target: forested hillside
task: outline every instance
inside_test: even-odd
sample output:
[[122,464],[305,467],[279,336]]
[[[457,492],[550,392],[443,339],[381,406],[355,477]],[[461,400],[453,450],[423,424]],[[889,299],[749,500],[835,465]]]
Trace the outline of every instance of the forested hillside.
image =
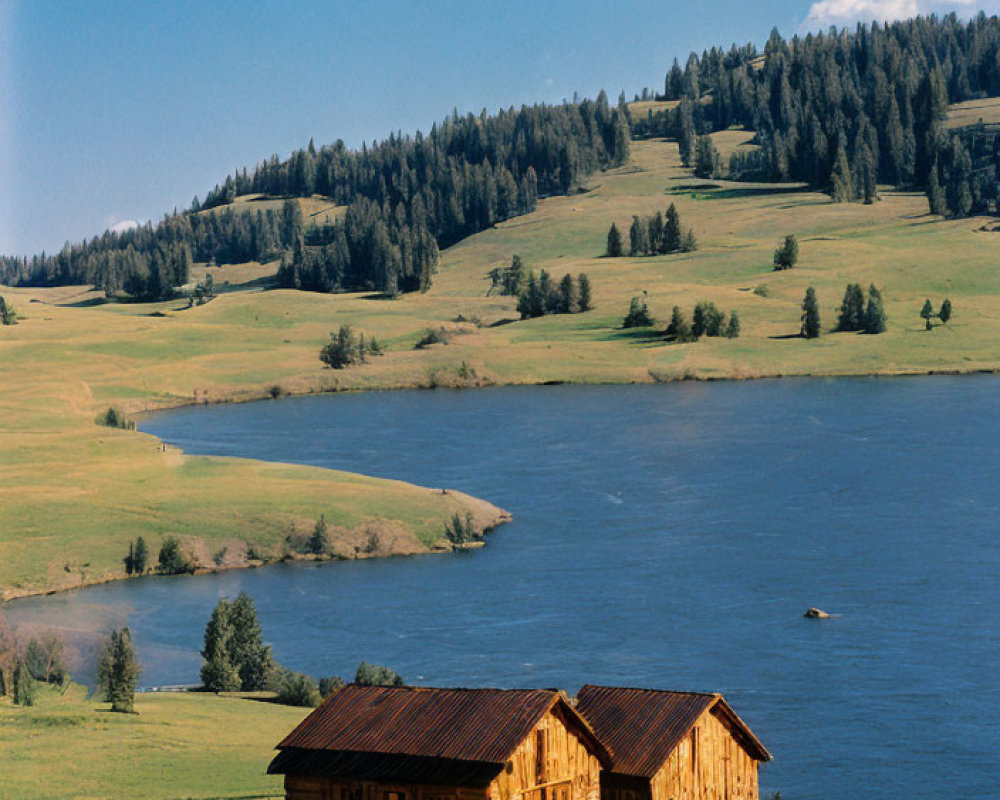
[[636,137],[669,135],[678,137],[685,164],[696,164],[698,135],[739,124],[755,131],[761,146],[757,152],[734,154],[729,163],[729,177],[782,181],[797,180],[829,192],[837,200],[875,200],[877,182],[927,188],[935,212],[959,215],[996,208],[995,147],[978,154],[974,171],[969,136],[949,135],[943,124],[948,104],[1000,93],[1000,20],[982,14],[965,23],[953,16],[925,18],[783,40],[775,30],[760,56],[752,45],[691,55],[683,69],[676,60],[666,75],[662,98],[681,102],[631,121]]
[[[665,76],[661,101],[633,118],[623,100],[611,107],[603,91],[597,100],[462,116],[453,113],[426,136],[394,134],[384,141],[350,151],[341,141],[317,149],[312,142],[283,162],[276,156],[226,178],[188,211],[167,216],[157,225],[68,245],[56,255],[0,259],[0,282],[39,286],[88,282],[111,294],[150,299],[166,297],[187,281],[190,262],[237,263],[281,259],[280,285],[316,291],[373,290],[388,294],[428,289],[440,250],[497,223],[534,210],[539,196],[565,194],[594,171],[626,162],[631,137],[671,136],[678,138],[682,160],[702,177],[803,182],[828,192],[836,201],[876,200],[879,182],[926,189],[932,212],[953,216],[997,211],[999,148],[995,131],[963,129],[949,132],[944,124],[948,104],[1000,94],[1000,20],[982,14],[965,23],[952,14],[785,39],[773,31],[761,55],[753,44],[690,55],[683,69],[676,60]],[[321,226],[305,226],[298,203],[255,211],[246,202],[236,212],[227,204],[248,194],[272,198],[306,198],[319,195],[346,209],[342,217]],[[732,153],[726,169],[706,134],[736,125],[752,130],[760,147]]]
[[[391,135],[387,140],[351,152],[340,142],[317,150],[312,143],[283,163],[275,157],[259,165],[251,177],[245,169],[208,193],[204,204],[195,199],[191,211],[166,217],[160,224],[118,234],[110,233],[63,249],[58,255],[0,261],[0,282],[39,286],[79,283],[95,284],[107,293],[152,299],[169,296],[173,287],[187,282],[190,260],[226,263],[272,259],[289,250],[280,275],[283,286],[322,291],[374,289],[388,294],[427,289],[437,264],[439,249],[498,222],[534,210],[539,196],[565,193],[594,170],[623,163],[629,155],[629,135],[624,109],[610,107],[603,92],[596,101],[505,110],[494,116],[453,115],[424,136]],[[295,203],[287,204],[282,211],[197,214],[250,192],[279,197],[309,197],[318,192],[347,207],[344,220],[307,232]]]

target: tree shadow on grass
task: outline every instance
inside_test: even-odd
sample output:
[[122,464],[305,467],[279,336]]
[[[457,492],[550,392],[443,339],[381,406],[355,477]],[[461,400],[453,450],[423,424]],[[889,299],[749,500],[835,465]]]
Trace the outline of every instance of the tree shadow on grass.
[[609,329],[603,336],[596,337],[598,341],[616,341],[641,345],[661,344],[665,343],[664,336],[662,330],[650,327],[626,328]]
[[800,332],[792,334],[776,335],[769,336],[768,339],[773,340],[803,339],[807,338]]

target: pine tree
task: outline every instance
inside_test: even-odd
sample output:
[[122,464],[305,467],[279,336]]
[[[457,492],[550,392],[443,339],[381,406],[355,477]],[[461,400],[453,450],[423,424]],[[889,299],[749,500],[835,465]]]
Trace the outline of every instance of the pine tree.
[[854,193],[851,172],[842,143],[838,148],[831,175],[831,187],[830,192],[834,202],[848,202],[853,199]]
[[683,236],[680,248],[681,252],[686,253],[694,252],[697,248],[697,240],[693,231],[690,227]]
[[691,328],[683,312],[680,307],[675,305],[672,311],[671,320],[665,331],[665,337],[669,340],[679,342],[689,342],[692,338],[692,333]]
[[578,305],[580,313],[592,310],[591,287],[589,279],[586,274],[582,273],[577,277],[578,291]]
[[229,649],[232,636],[232,627],[230,622],[231,604],[223,597],[218,602],[206,626],[204,637],[204,646],[202,651],[203,663],[201,670],[201,678],[204,688],[209,691],[219,692],[240,690],[242,684],[238,669],[234,663]]
[[924,304],[920,312],[920,316],[925,320],[925,329],[929,331],[932,327],[931,320],[935,314],[930,299],[926,299]]
[[26,664],[22,661],[17,664],[14,670],[13,677],[13,699],[15,704],[23,706],[34,706],[36,690],[36,684]]
[[634,216],[630,228],[630,256],[639,256],[648,254],[649,250],[648,225],[642,220],[638,216]]
[[721,158],[710,136],[698,136],[694,165],[694,172],[697,177],[704,178],[713,178],[721,176]]
[[559,286],[559,313],[567,314],[576,313],[579,309],[577,286],[573,276],[567,273],[561,280]]
[[615,223],[612,223],[608,233],[607,242],[607,248],[606,252],[607,256],[612,258],[621,257],[623,252],[621,235]]
[[887,321],[880,291],[874,285],[870,285],[868,295],[868,302],[864,317],[864,329],[866,333],[873,334],[878,334],[885,331]]
[[230,661],[238,674],[240,684],[243,691],[256,691],[265,689],[275,668],[270,648],[263,643],[261,627],[253,600],[246,592],[242,592],[229,608],[229,624],[231,631],[227,649]]
[[837,325],[837,331],[859,331],[864,329],[864,294],[859,284],[848,284],[845,290]]
[[667,253],[671,253],[676,252],[681,249],[682,237],[679,213],[674,203],[671,203],[667,210],[665,218],[663,248],[662,252]]
[[325,515],[321,514],[315,524],[313,532],[309,540],[309,551],[314,554],[319,555],[323,555],[328,553],[330,549],[330,543]]
[[136,684],[141,673],[129,628],[114,628],[105,644],[98,663],[98,685],[107,701],[111,703],[111,710],[115,712],[132,712],[134,707],[134,699]]
[[952,303],[947,297],[942,303],[938,316],[943,324],[947,324],[952,316]]
[[730,314],[728,323],[725,334],[726,337],[731,339],[740,337],[741,327],[739,318],[736,310],[732,310]]
[[625,329],[636,327],[647,327],[655,324],[649,313],[645,291],[642,296],[636,296],[631,298],[629,310],[623,321],[622,327]]
[[820,335],[821,329],[821,324],[818,303],[814,289],[810,286],[806,291],[802,305],[801,324],[801,328],[800,332],[803,337],[809,339],[816,338]]
[[133,572],[137,574],[144,574],[148,566],[149,552],[144,539],[141,535],[136,541],[133,557]]
[[776,271],[789,269],[794,267],[798,259],[799,249],[795,234],[788,234],[784,239],[783,243],[774,253],[773,264]]

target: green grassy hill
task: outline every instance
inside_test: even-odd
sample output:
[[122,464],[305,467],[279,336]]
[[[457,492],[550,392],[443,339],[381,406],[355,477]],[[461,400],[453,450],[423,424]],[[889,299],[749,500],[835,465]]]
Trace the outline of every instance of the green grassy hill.
[[36,706],[23,708],[0,702],[0,751],[3,755],[0,779],[0,800],[49,800],[53,798],[148,798],[152,800],[180,798],[258,798],[283,796],[281,777],[264,774],[277,743],[304,717],[308,710],[215,695],[175,693],[137,695],[135,706],[137,715],[108,713],[106,704],[87,699],[84,688],[73,685],[65,695],[47,687],[41,690]]
[[[542,201],[537,212],[500,224],[445,251],[431,291],[388,301],[359,294],[325,295],[284,290],[254,291],[275,265],[221,267],[216,278],[233,290],[190,310],[180,301],[151,304],[95,304],[99,298],[78,288],[4,290],[23,316],[21,325],[0,329],[0,379],[6,388],[0,403],[0,495],[7,523],[0,532],[0,587],[12,594],[119,576],[128,540],[142,533],[157,543],[166,533],[186,536],[202,553],[239,552],[242,540],[276,553],[291,524],[307,529],[321,512],[336,526],[347,554],[365,542],[372,528],[385,532],[387,552],[412,552],[434,545],[447,515],[474,502],[469,498],[333,472],[239,460],[186,457],[142,434],[97,427],[93,417],[113,403],[129,411],[191,403],[249,399],[278,393],[514,383],[666,381],[683,378],[745,378],[787,375],[899,374],[1000,369],[998,290],[992,259],[992,219],[946,220],[929,215],[924,195],[886,190],[876,205],[840,204],[800,186],[699,181],[680,165],[675,142],[635,142],[629,165],[595,176],[585,192]],[[559,279],[564,273],[587,273],[594,285],[594,311],[519,321],[514,297],[488,296],[490,268],[508,263],[514,253]],[[663,210],[673,201],[699,240],[698,252],[645,258],[604,259],[606,230],[613,220],[626,232],[631,216]],[[828,332],[816,341],[798,339],[800,306],[806,287],[816,287],[825,331],[831,330],[847,282],[874,283],[884,291],[889,331],[878,336]],[[740,313],[742,337],[670,345],[659,335],[675,303],[689,312],[700,299]],[[386,342],[388,355],[340,372],[322,368],[317,350],[342,322]],[[650,329],[620,329],[630,298],[644,291],[658,324]],[[772,251],[787,232],[800,241],[800,264],[789,272],[772,272]],[[926,332],[919,311],[926,296],[937,306],[947,295],[954,305],[954,321]],[[727,131],[713,135],[725,161],[734,149],[751,147],[749,132]],[[417,350],[414,345],[428,327],[448,329],[451,342]],[[501,518],[498,510],[480,503],[476,510],[483,525]]]

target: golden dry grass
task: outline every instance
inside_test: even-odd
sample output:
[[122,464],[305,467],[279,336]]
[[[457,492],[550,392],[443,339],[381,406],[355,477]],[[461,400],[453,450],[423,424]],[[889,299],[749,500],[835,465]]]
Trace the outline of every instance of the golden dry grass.
[[990,123],[1000,122],[1000,98],[994,97],[968,101],[953,105],[949,109],[945,127],[950,128],[959,128],[975,124],[979,122]]

